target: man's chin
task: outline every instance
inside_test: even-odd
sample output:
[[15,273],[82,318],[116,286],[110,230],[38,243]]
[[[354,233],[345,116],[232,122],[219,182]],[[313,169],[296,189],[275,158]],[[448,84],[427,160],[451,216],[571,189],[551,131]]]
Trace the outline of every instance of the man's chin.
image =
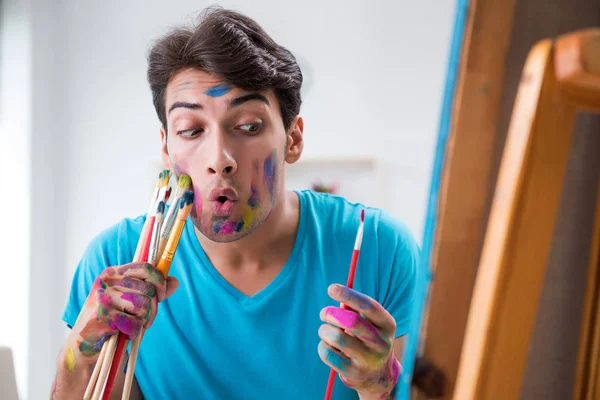
[[218,223],[207,224],[200,220],[193,218],[192,220],[196,229],[204,236],[211,241],[221,243],[227,243],[239,240],[247,236],[254,231],[256,227],[252,225],[248,227],[242,227],[238,230],[235,226],[227,221],[223,223],[216,222]]
[[251,233],[251,229],[244,229],[238,232],[228,233],[216,233],[211,229],[207,229],[201,228],[200,231],[206,238],[214,242],[223,243],[228,243],[236,241],[241,239],[247,236]]

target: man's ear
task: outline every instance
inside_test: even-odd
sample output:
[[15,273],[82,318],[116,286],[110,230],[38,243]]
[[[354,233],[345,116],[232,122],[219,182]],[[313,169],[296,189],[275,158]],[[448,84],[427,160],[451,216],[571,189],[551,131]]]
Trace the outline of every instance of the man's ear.
[[172,171],[172,167],[170,159],[168,152],[167,139],[167,134],[164,129],[164,128],[161,127],[160,131],[161,137],[161,156],[164,167],[164,168]]
[[296,162],[300,157],[302,153],[304,144],[303,139],[303,133],[304,125],[302,117],[296,116],[291,125],[287,135],[286,150],[285,156],[285,160],[288,164],[292,164]]

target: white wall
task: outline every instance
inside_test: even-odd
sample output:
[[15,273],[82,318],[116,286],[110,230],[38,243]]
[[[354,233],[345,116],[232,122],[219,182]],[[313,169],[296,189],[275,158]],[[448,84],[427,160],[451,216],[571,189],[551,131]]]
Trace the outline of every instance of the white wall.
[[30,263],[29,255],[30,233],[30,213],[31,195],[30,186],[31,164],[30,148],[31,138],[31,46],[30,21],[26,4],[17,0],[6,0],[2,3],[0,29],[0,169],[5,178],[0,190],[0,209],[2,213],[2,229],[0,229],[0,274],[3,283],[0,290],[0,346],[4,345],[12,348],[21,397],[26,395],[26,388],[28,364],[28,318]]
[[[123,217],[143,213],[155,178],[152,172],[159,154],[159,127],[146,81],[146,54],[151,41],[171,26],[180,24],[208,5],[208,1],[106,1],[102,2],[29,0],[30,8],[23,14],[36,24],[19,26],[33,50],[20,49],[22,61],[31,67],[29,96],[30,114],[23,113],[19,127],[31,135],[31,147],[24,134],[9,152],[23,164],[23,192],[26,196],[31,182],[32,207],[21,207],[33,217],[31,240],[31,332],[24,320],[18,332],[29,333],[30,369],[23,368],[28,356],[21,342],[19,355],[21,388],[26,371],[35,378],[30,381],[29,398],[45,398],[52,378],[56,354],[65,331],[59,319],[75,265],[92,236]],[[245,12],[259,22],[276,40],[290,49],[307,69],[308,88],[301,111],[305,121],[306,156],[374,156],[383,161],[391,211],[410,225],[419,241],[421,237],[454,11],[454,0],[390,1],[376,3],[364,1],[223,1],[219,4]],[[21,314],[1,301],[0,315]],[[27,305],[27,282],[16,292]],[[28,231],[11,240],[28,243]],[[2,152],[2,166],[15,163]],[[1,85],[0,94],[6,100],[7,85]],[[19,265],[27,266],[28,260],[15,258]],[[23,271],[17,281],[29,282]],[[4,150],[5,133],[0,130]],[[33,63],[26,59],[31,52]]]

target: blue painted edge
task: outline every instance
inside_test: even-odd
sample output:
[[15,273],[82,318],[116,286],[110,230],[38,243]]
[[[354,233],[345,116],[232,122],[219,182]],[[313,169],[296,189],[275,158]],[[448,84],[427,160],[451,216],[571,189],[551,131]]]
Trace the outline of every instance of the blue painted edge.
[[452,111],[465,25],[468,12],[469,0],[457,0],[456,15],[450,47],[448,66],[438,130],[438,138],[435,151],[430,189],[423,236],[420,264],[417,276],[417,281],[408,337],[406,344],[403,362],[403,372],[399,385],[397,398],[401,400],[410,400],[410,385],[412,378],[414,363],[417,352],[423,310],[426,302],[428,290],[431,279],[431,253],[437,219],[439,192],[447,140],[449,133]]

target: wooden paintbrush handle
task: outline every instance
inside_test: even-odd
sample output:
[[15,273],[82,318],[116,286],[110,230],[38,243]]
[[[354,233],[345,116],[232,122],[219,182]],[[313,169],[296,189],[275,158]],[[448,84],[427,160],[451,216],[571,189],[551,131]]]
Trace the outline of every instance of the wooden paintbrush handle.
[[132,385],[134,377],[134,373],[139,349],[145,330],[142,328],[140,335],[135,338],[132,343],[131,352],[128,362],[126,375],[123,389],[122,400],[129,400]]
[[104,361],[105,356],[108,348],[108,346],[102,346],[102,348],[95,366],[93,371],[89,382],[83,397],[83,400],[90,400],[99,374]]
[[92,400],[99,400],[102,394],[110,368],[114,355],[116,347],[117,341],[117,335],[115,334],[110,337],[105,343],[104,345],[107,349],[95,387],[92,397]]

